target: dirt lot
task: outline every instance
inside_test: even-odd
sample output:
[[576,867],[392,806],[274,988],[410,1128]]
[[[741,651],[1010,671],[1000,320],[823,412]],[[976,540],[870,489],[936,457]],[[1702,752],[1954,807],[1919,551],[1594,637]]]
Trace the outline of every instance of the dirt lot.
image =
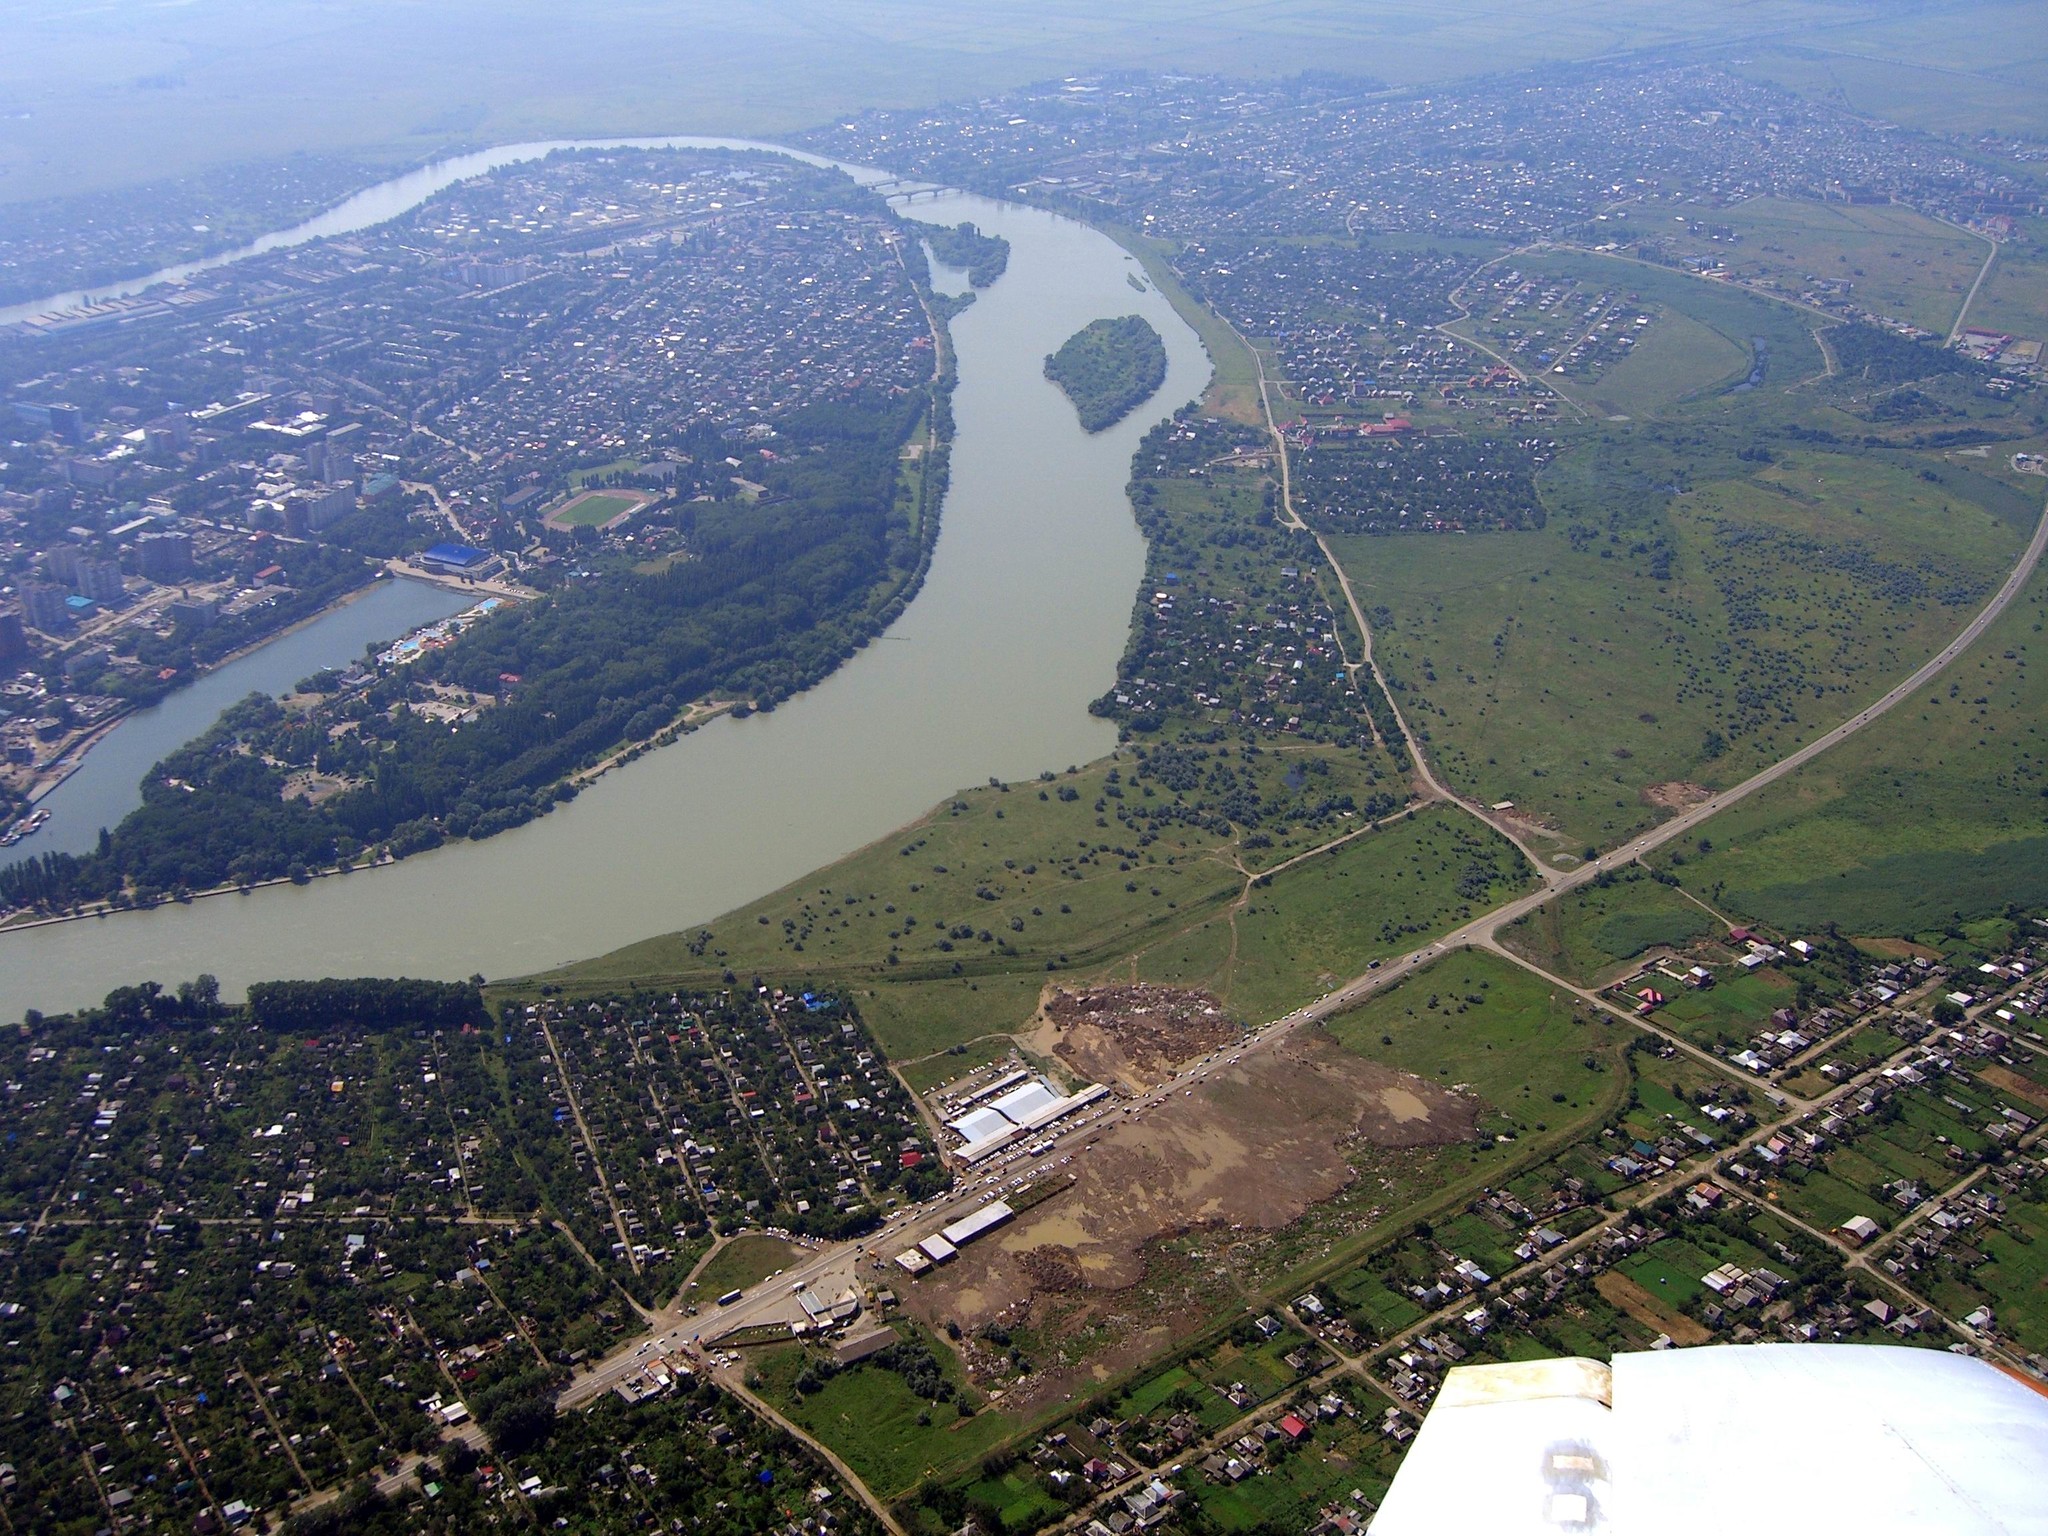
[[2039,1108],[2048,1108],[2048,1088],[2000,1065],[1994,1064],[1978,1064],[1972,1067],[1978,1077],[2000,1091],[2015,1096]]
[[1712,1335],[1703,1325],[1663,1304],[1636,1282],[1612,1270],[1601,1273],[1595,1280],[1595,1288],[1602,1297],[1618,1309],[1643,1324],[1669,1336],[1676,1345],[1687,1346],[1708,1343]]
[[1105,985],[1076,993],[1055,987],[1046,990],[1030,1043],[1035,1050],[1053,1056],[1090,1081],[1120,1085],[1135,1094],[1162,1082],[1178,1065],[1239,1039],[1244,1027],[1225,1013],[1218,999],[1206,992],[1160,985]]
[[1712,798],[1713,791],[1702,785],[1686,781],[1669,781],[1647,786],[1641,793],[1646,803],[1669,810],[1682,811]]
[[[969,1334],[991,1321],[1033,1329],[1041,1340],[1039,1374],[1009,1396],[1006,1407],[1025,1406],[1108,1376],[1207,1320],[1196,1313],[1119,1319],[1120,1292],[1145,1278],[1149,1243],[1196,1227],[1219,1232],[1280,1228],[1348,1185],[1379,1149],[1427,1147],[1474,1137],[1481,1107],[1475,1099],[1345,1053],[1319,1035],[1304,1034],[1233,1065],[1221,1065],[1191,1090],[1106,1130],[1073,1161],[1076,1185],[963,1252],[946,1267],[901,1290],[906,1307],[936,1329],[954,1321]],[[1061,1342],[1099,1323],[1112,1323],[1113,1342],[1062,1370],[1051,1357]]]

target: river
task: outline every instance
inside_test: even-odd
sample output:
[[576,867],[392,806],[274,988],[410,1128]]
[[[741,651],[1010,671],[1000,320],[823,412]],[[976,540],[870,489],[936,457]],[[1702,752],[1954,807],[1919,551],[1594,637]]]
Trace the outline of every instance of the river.
[[[508,976],[530,972],[712,919],[902,826],[957,788],[995,776],[1013,780],[1098,757],[1114,744],[1115,728],[1085,709],[1113,681],[1143,566],[1143,548],[1125,493],[1131,458],[1143,431],[1205,387],[1211,367],[1197,337],[1155,289],[1133,290],[1137,261],[1096,230],[1048,213],[950,192],[903,210],[935,224],[969,219],[1012,242],[1008,272],[952,323],[959,364],[952,478],[928,580],[898,622],[827,680],[771,713],[708,726],[611,774],[554,814],[483,842],[457,844],[380,869],[0,935],[0,1018],[92,1003],[117,984],[215,973],[231,995],[253,979],[331,975]],[[1168,380],[1150,403],[1118,426],[1091,438],[1042,370],[1043,358],[1088,320],[1136,312],[1153,322],[1168,346]],[[458,177],[432,167],[352,199],[365,224],[393,216]],[[473,173],[548,150],[524,145],[464,158]],[[680,147],[745,147],[732,140],[630,141]]]

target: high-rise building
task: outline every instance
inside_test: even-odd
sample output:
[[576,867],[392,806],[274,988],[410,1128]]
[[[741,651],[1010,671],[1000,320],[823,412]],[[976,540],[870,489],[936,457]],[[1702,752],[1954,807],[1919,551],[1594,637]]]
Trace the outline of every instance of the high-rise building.
[[354,484],[346,482],[322,487],[312,495],[307,507],[308,528],[317,532],[353,512],[356,506],[356,492]]
[[53,581],[74,586],[77,580],[78,563],[84,552],[79,546],[67,542],[50,545],[43,553],[42,564],[46,575]]
[[47,634],[61,633],[70,628],[74,620],[65,603],[70,594],[67,588],[53,583],[30,581],[23,584],[21,591],[22,604],[29,624]]
[[0,608],[0,666],[12,666],[29,658],[30,649],[22,615],[18,609],[10,605]]
[[125,600],[125,585],[118,561],[87,556],[77,560],[74,586],[79,593],[105,605],[117,604]]
[[149,580],[164,584],[179,582],[190,576],[194,570],[193,541],[188,533],[173,531],[156,531],[141,534],[135,542],[141,574]]

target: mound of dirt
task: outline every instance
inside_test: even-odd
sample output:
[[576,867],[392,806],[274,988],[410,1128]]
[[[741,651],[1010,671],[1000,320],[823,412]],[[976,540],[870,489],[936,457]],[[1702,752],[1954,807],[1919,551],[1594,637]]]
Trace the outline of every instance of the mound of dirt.
[[1061,1245],[1047,1244],[1025,1251],[1017,1256],[1017,1265],[1030,1280],[1035,1291],[1056,1293],[1079,1291],[1087,1284],[1086,1277],[1073,1251]]
[[1132,984],[1095,987],[1081,993],[1052,988],[1041,1007],[1044,1024],[1037,1042],[1080,1075],[1095,1081],[1120,1083],[1135,1093],[1155,1085],[1181,1064],[1239,1039],[1244,1027],[1226,1014],[1219,1001],[1208,992],[1155,985]]

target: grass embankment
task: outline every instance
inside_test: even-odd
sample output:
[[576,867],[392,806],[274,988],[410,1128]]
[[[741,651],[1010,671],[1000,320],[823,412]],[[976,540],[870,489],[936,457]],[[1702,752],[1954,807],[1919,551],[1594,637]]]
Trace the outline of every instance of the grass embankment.
[[1204,410],[1243,424],[1261,426],[1265,423],[1258,388],[1259,371],[1257,359],[1249,345],[1214,312],[1191,296],[1171,267],[1172,244],[1120,226],[1108,226],[1105,231],[1136,258],[1155,288],[1172,304],[1177,314],[1197,332],[1215,370],[1203,402]]
[[[920,1082],[940,1081],[1009,1050],[1008,1033],[1026,1025],[1048,980],[1110,973],[1214,988],[1232,1010],[1249,1019],[1274,1017],[1365,970],[1369,961],[1406,950],[1525,888],[1525,864],[1504,840],[1443,807],[1420,812],[1277,874],[1232,914],[1248,879],[1222,840],[1103,852],[1090,801],[1038,800],[1037,785],[1010,791],[970,790],[912,828],[703,929],[652,939],[551,974],[545,979],[577,991],[642,982],[718,984],[723,974],[848,987],[892,1061],[913,1063]],[[1100,785],[1107,766],[1098,764],[1057,785]]]

